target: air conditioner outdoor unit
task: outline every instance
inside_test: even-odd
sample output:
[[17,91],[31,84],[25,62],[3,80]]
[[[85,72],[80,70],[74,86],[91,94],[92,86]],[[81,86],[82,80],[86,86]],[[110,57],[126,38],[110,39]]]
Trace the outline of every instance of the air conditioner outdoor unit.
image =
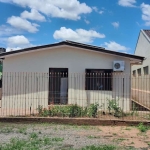
[[125,62],[123,61],[114,61],[113,64],[113,71],[124,71],[125,69]]

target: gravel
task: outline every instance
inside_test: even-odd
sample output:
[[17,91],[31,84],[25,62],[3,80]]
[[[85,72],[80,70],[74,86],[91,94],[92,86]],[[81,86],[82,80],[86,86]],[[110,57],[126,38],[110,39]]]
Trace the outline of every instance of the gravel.
[[[0,144],[4,143],[8,143],[10,140],[12,138],[27,139],[32,132],[33,132],[37,133],[39,137],[48,136],[46,137],[53,138],[57,137],[65,139],[63,141],[63,143],[61,147],[59,147],[55,146],[55,149],[67,148],[72,147],[70,148],[78,149],[86,146],[95,145],[112,144],[108,139],[98,136],[99,137],[94,136],[98,133],[99,135],[101,131],[96,130],[92,128],[86,127],[69,126],[61,125],[25,125],[23,126],[19,125],[15,125],[12,127],[1,127],[0,132]],[[22,133],[20,133],[18,132],[22,129],[20,128],[26,128],[26,131]],[[4,128],[6,133],[3,133],[3,128]],[[8,129],[11,128],[8,132],[7,134],[7,129]]]

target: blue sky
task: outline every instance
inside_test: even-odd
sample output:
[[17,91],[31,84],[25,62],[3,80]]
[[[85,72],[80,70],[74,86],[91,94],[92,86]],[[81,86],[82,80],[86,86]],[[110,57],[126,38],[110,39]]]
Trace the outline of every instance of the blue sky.
[[135,48],[139,33],[141,29],[150,29],[150,0],[0,0],[0,47],[5,47],[7,51],[12,50],[18,50],[22,48],[47,44],[58,42],[64,40],[70,40],[89,44],[99,46],[105,47],[107,49],[133,54]]

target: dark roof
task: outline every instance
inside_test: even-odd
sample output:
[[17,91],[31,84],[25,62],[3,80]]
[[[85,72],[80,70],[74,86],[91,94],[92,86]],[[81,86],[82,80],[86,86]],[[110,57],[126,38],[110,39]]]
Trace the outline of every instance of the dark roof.
[[149,38],[150,38],[150,30],[143,30]]
[[52,44],[39,46],[27,48],[15,51],[8,51],[10,52],[1,53],[0,55],[1,59],[2,57],[5,58],[5,56],[16,54],[30,51],[34,50],[38,50],[42,48],[46,48],[65,45],[76,47],[79,48],[89,49],[88,50],[100,52],[108,54],[112,54],[114,55],[126,57],[135,59],[144,60],[144,57],[140,56],[138,56],[130,54],[118,52],[109,50],[107,50],[104,48],[90,45],[76,42],[70,41],[63,41],[61,42]]

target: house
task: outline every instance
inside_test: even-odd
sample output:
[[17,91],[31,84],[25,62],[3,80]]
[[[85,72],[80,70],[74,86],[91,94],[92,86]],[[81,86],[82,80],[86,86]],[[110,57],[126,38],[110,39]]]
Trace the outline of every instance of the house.
[[134,65],[132,68],[132,72],[134,76],[137,76],[146,75],[150,74],[150,69],[149,71],[150,67],[150,30],[141,30],[139,34],[139,35],[136,46],[134,54],[137,55],[139,55],[145,57],[144,61],[143,61],[142,65],[138,66],[140,65]]
[[136,46],[134,54],[137,55],[139,55],[145,57],[145,58],[142,64],[140,65],[134,65],[132,68],[132,72],[134,79],[133,77],[132,88],[132,99],[134,99],[134,101],[142,106],[147,109],[150,110],[150,86],[149,82],[150,74],[150,30],[141,30],[139,34],[139,35]]
[[[3,61],[3,85],[2,89],[3,93],[2,98],[2,108],[27,109],[34,110],[40,105],[47,107],[51,104],[77,104],[82,106],[86,106],[92,103],[99,103],[100,106],[103,106],[103,109],[107,109],[107,99],[119,99],[119,104],[123,109],[128,110],[130,109],[130,94],[131,90],[130,85],[130,79],[131,65],[136,64],[141,64],[144,59],[144,57],[124,53],[103,49],[105,48],[69,41],[63,41],[58,43],[34,47],[24,49],[16,51],[12,51],[0,54],[0,57]],[[122,67],[120,71],[120,67]]]

